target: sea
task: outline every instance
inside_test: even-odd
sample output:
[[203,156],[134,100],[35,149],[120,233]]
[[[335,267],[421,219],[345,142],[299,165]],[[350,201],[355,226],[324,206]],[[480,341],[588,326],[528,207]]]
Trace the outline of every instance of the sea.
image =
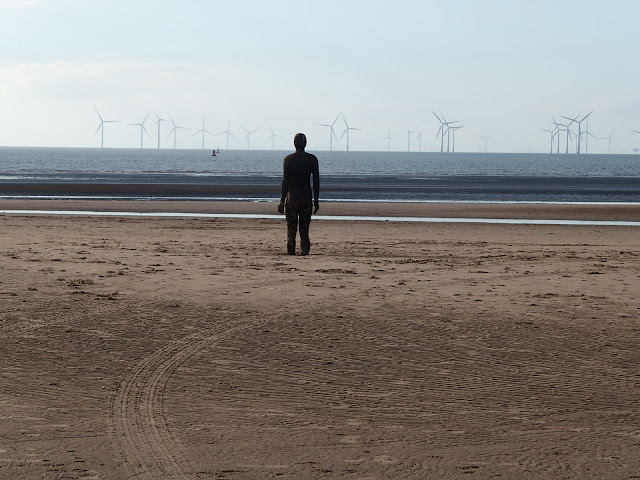
[[[518,203],[640,203],[640,155],[508,153],[375,152],[311,151],[319,158],[321,181],[321,201],[396,202],[493,202]],[[0,147],[0,199],[19,198],[55,199],[82,198],[154,200],[198,200],[275,201],[279,200],[283,158],[289,151],[267,150],[223,150],[213,156],[211,150],[58,148],[35,147]]]

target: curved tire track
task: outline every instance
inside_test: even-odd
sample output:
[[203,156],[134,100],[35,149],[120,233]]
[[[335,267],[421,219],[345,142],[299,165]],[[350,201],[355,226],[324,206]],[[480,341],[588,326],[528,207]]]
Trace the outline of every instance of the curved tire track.
[[139,361],[129,369],[119,383],[112,401],[110,420],[112,433],[116,442],[124,456],[132,477],[155,480],[168,478],[175,479],[193,479],[198,477],[168,431],[162,407],[163,393],[168,380],[178,367],[193,355],[235,333],[268,322],[268,317],[257,319],[221,322],[210,329],[192,334],[161,347]]

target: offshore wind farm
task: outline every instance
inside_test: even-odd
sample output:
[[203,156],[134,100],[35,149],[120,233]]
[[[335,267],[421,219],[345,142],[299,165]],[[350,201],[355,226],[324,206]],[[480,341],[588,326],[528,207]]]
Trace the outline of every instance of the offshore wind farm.
[[[305,132],[311,151],[367,151],[484,152],[509,153],[545,153],[551,151],[550,134],[539,129],[554,130],[553,151],[566,153],[620,154],[633,153],[640,143],[640,106],[635,59],[640,52],[632,19],[640,15],[640,5],[617,0],[605,10],[591,1],[550,3],[504,5],[493,0],[484,6],[465,0],[457,8],[444,2],[386,4],[377,0],[363,8],[330,0],[326,5],[286,5],[278,0],[267,10],[217,2],[200,6],[196,15],[190,2],[176,11],[142,0],[134,4],[88,5],[69,0],[52,5],[38,0],[0,2],[4,36],[0,44],[0,146],[139,148],[149,148],[204,149],[212,149],[247,149],[247,137],[241,126],[257,132],[250,134],[251,148],[290,149],[294,133]],[[301,17],[307,26],[290,27]],[[181,128],[174,132],[169,113]],[[200,131],[204,115],[209,133]],[[180,35],[166,35],[170,27]],[[271,137],[271,127],[280,137]]]
[[[589,129],[589,118],[597,111],[593,109],[585,115],[570,116],[562,115],[551,117],[551,125],[547,128],[540,127],[538,130],[549,133],[549,153],[589,153],[589,140],[591,139],[592,153],[614,153],[616,148],[610,136],[596,135]],[[340,112],[331,123],[318,123],[301,128],[310,137],[315,139],[316,149],[329,151],[338,150],[349,151],[354,149],[350,137],[351,132],[368,133],[366,129],[350,126],[344,114]],[[251,136],[261,129],[248,129],[241,127],[234,132],[231,128],[231,120],[227,120],[226,129],[213,133],[206,129],[203,115],[201,128],[190,135],[201,138],[200,149],[220,148],[229,149],[251,149]],[[456,133],[469,125],[458,120],[448,121],[444,115],[431,109],[431,113],[438,123],[430,122],[427,114],[422,127],[432,131],[436,126],[435,143],[431,143],[431,151],[439,151],[445,153],[456,151]],[[177,136],[178,130],[196,130],[176,125],[171,115],[167,114],[169,120],[162,118],[156,112],[157,140],[156,148],[178,148]],[[110,136],[116,136],[118,126],[110,127],[105,145],[104,124],[109,123],[124,123],[118,120],[104,120],[94,105],[94,108],[100,122],[93,138],[100,141],[94,145],[103,148],[135,148],[139,145],[124,145],[116,141],[110,142]],[[265,137],[256,141],[258,145],[270,143],[274,150],[278,139],[280,149],[286,150],[290,142],[281,136],[274,134],[272,126],[262,129]],[[421,131],[419,127],[414,130],[404,128],[407,137],[406,152],[423,152]],[[458,151],[476,151],[489,152],[488,142],[489,136],[477,135],[477,148],[460,147],[460,134],[458,134]],[[385,142],[381,148],[371,147],[370,151],[385,150],[402,151],[388,128],[386,136],[381,138]],[[142,122],[125,124],[140,127],[139,148],[144,148],[144,137],[152,138],[145,126],[151,112],[150,109]],[[169,121],[173,127],[163,141],[160,133],[160,124],[164,121]],[[182,148],[196,148],[193,143],[183,140]],[[629,134],[639,134],[639,130],[627,129]],[[637,153],[633,148],[629,151],[616,153]],[[532,137],[536,137],[536,130],[529,132]],[[322,142],[328,133],[328,141]],[[400,127],[393,131],[403,131]],[[530,148],[527,153],[535,153]],[[364,147],[356,150],[369,150]],[[540,154],[546,150],[541,147]],[[412,133],[415,140],[412,144]],[[224,141],[216,138],[223,137]],[[237,136],[244,137],[244,141]]]

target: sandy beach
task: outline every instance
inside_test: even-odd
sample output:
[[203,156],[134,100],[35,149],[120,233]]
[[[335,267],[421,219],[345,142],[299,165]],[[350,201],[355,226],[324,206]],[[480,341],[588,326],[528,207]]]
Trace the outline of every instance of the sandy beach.
[[[268,479],[354,478],[359,479],[493,478],[514,479],[640,478],[640,232],[639,227],[311,221],[312,251],[308,257],[286,255],[284,219],[214,219],[83,217],[15,214],[0,216],[0,479]],[[574,219],[640,221],[639,205],[344,204],[320,203],[322,215],[356,215]],[[274,203],[45,201],[1,200],[0,209],[275,213]]]

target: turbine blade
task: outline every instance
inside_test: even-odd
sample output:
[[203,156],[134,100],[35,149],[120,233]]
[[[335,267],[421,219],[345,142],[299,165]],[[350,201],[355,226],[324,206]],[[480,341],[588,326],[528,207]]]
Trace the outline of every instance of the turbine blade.
[[93,107],[95,111],[99,117],[102,122],[103,120],[100,114],[94,105]]
[[580,123],[587,119],[595,110],[593,110],[590,112],[581,119],[579,123]]
[[100,127],[101,129],[103,125],[102,122],[101,122],[96,131],[94,135],[94,139],[97,135],[97,134],[100,130]]

